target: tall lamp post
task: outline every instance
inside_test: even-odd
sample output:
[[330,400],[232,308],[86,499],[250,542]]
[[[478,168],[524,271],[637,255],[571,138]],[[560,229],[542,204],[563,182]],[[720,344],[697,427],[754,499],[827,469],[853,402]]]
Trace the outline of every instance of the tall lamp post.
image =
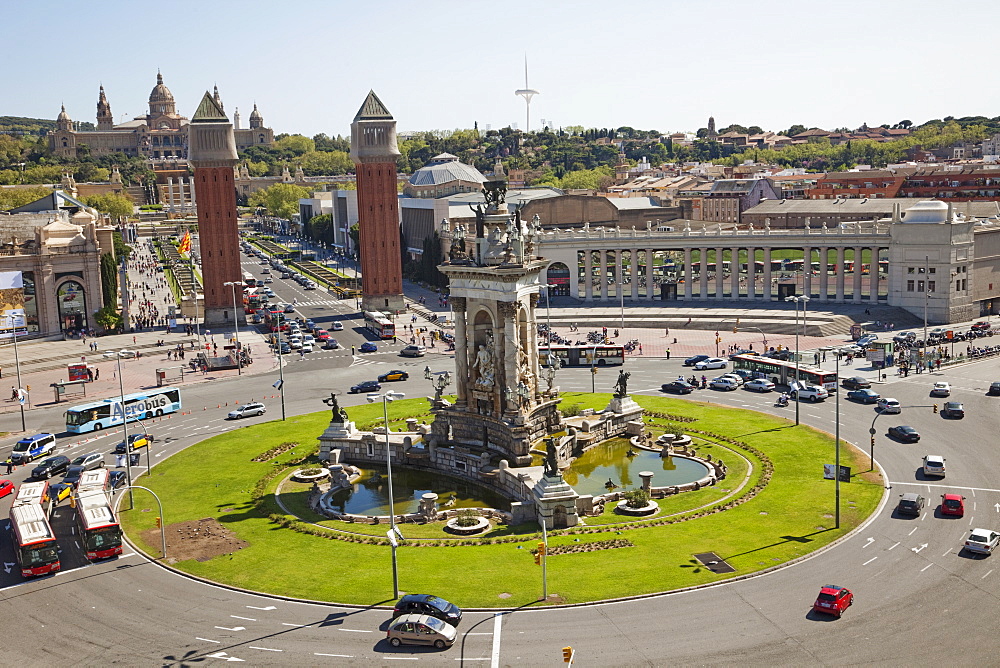
[[800,425],[800,406],[799,387],[800,373],[799,330],[799,310],[798,305],[801,301],[803,305],[802,310],[802,317],[803,331],[805,326],[805,310],[810,299],[808,296],[800,295],[786,297],[786,301],[794,302],[796,311],[795,350],[795,377],[796,381],[795,402],[795,424]]
[[128,437],[128,413],[127,415],[124,399],[124,388],[121,361],[122,355],[122,351],[115,351],[120,391],[120,404],[123,420],[122,424],[124,439],[126,446],[126,453],[125,457],[126,465],[126,473],[129,495],[129,510],[133,509],[134,505],[132,486],[131,458],[128,449],[129,438]]
[[22,386],[21,379],[17,339],[17,323],[16,316],[8,316],[11,327],[15,360],[15,368],[17,383],[17,395],[19,404],[21,421],[22,428],[22,432],[26,431],[26,423],[24,405],[26,400],[25,391]]
[[392,560],[393,592],[394,599],[399,597],[397,556],[396,552],[398,541],[402,536],[395,523],[392,479],[390,433],[387,411],[388,403],[396,399],[404,397],[402,393],[389,391],[382,394],[369,394],[366,400],[370,403],[380,400],[383,402],[386,457],[390,526],[388,534],[391,546]]
[[238,375],[241,375],[242,371],[242,353],[239,340],[239,335],[238,316],[236,298],[235,288],[239,283],[230,281],[223,284],[223,285],[231,287],[233,300],[235,333],[236,341],[236,353],[238,365]]
[[284,395],[283,366],[283,357],[281,333],[281,327],[286,318],[284,312],[277,318],[278,328],[276,333],[277,337],[278,363],[279,369],[279,380],[276,385],[279,391],[282,415],[282,421],[286,421],[286,415]]
[[[835,407],[835,528],[839,529],[840,525],[840,437],[840,387],[836,388]],[[839,364],[840,354],[835,355],[836,363],[835,367],[837,380],[839,386]]]

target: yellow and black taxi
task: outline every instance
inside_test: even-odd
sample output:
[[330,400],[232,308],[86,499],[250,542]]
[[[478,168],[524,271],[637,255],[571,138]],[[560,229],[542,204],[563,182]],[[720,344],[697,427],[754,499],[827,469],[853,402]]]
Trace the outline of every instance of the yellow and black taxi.
[[407,372],[400,370],[392,370],[380,375],[378,378],[378,383],[397,381],[403,381],[407,380],[409,376]]
[[74,485],[71,483],[57,483],[49,485],[49,494],[54,504],[58,504],[70,496],[74,489]]
[[139,448],[148,446],[153,439],[153,436],[145,433],[134,433],[129,435],[127,441],[124,440],[116,445],[115,453],[120,454],[124,454]]

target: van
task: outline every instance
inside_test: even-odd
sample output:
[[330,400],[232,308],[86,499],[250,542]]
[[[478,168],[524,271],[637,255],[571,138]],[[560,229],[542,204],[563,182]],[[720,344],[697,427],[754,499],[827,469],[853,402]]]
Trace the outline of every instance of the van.
[[48,433],[42,433],[22,439],[15,444],[12,452],[11,459],[14,464],[25,464],[41,456],[49,454],[54,449],[56,442],[56,438],[54,434]]

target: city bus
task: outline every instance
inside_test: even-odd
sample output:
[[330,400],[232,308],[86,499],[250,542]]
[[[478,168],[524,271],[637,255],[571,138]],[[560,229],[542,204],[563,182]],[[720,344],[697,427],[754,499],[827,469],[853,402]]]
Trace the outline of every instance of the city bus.
[[108,494],[102,488],[85,489],[81,487],[76,496],[76,518],[78,531],[82,541],[84,552],[88,560],[92,561],[110,558],[122,554],[122,533],[120,525],[113,511]]
[[245,287],[250,288],[256,287],[258,283],[258,279],[254,277],[252,273],[245,271],[243,273],[243,282]]
[[380,339],[392,339],[395,335],[395,327],[393,322],[383,313],[375,311],[366,311],[364,314],[365,327],[376,334]]
[[122,397],[113,397],[72,407],[65,412],[66,428],[69,433],[83,433],[100,430],[112,426],[121,425],[126,419],[130,422],[136,420],[157,417],[180,410],[181,406],[180,389],[175,387],[164,387],[126,395]]
[[104,467],[83,472],[77,484],[77,493],[81,494],[86,491],[92,491],[96,490],[104,492],[108,489],[108,485],[110,472]]
[[47,484],[39,483],[25,483],[30,486],[23,496],[19,490],[20,503],[16,498],[9,512],[9,518],[15,559],[21,570],[22,577],[35,577],[59,571],[61,566],[55,535],[48,521],[48,505]]
[[244,292],[243,301],[246,314],[256,312],[268,304],[269,297],[261,289],[255,288],[249,288]]
[[[552,355],[558,358],[562,367],[571,366],[598,366],[623,365],[626,357],[623,345],[614,345],[598,344],[600,345],[580,346],[552,345],[551,350]],[[538,351],[539,355],[539,363],[543,366],[548,366],[549,345],[540,343]]]
[[39,481],[37,482],[28,482],[22,483],[19,487],[16,495],[12,504],[13,506],[26,505],[40,505],[47,516],[51,511],[51,499],[48,493],[49,484],[48,481]]
[[[743,369],[751,371],[755,378],[766,378],[778,385],[789,386],[796,380],[796,366],[794,361],[784,361],[760,356],[746,355],[737,355],[732,358],[734,369]],[[836,391],[838,380],[835,372],[800,363],[798,369],[798,378],[802,383],[823,387],[830,391]]]

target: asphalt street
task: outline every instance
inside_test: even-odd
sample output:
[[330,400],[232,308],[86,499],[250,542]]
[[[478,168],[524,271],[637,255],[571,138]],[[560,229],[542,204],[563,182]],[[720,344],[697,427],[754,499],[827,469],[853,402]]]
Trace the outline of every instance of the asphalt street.
[[[418,661],[425,665],[519,666],[560,664],[562,646],[574,646],[577,665],[772,665],[833,664],[929,665],[966,660],[995,665],[1000,643],[995,611],[1000,593],[1000,556],[974,557],[959,550],[970,527],[1000,527],[1000,458],[993,444],[998,425],[997,398],[984,395],[989,383],[1000,378],[996,359],[874,384],[875,391],[901,400],[902,414],[878,417],[875,455],[891,483],[885,502],[870,522],[846,540],[801,562],[758,577],[697,590],[631,601],[565,609],[527,609],[496,613],[466,613],[456,645],[448,650],[391,648],[384,639],[387,611],[287,601],[230,590],[174,574],[128,551],[116,561],[87,564],[68,530],[68,507],[55,513],[65,570],[53,577],[23,582],[17,572],[0,572],[0,617],[7,631],[3,652],[9,664],[128,665],[177,665],[225,660],[260,665],[387,665],[396,660]],[[410,379],[391,386],[415,398],[433,393],[421,369],[454,370],[453,358],[435,352],[415,361],[402,358],[391,344],[370,355],[351,355],[348,347],[366,340],[353,305],[322,297],[276,278],[273,287],[284,302],[298,298],[298,312],[323,324],[341,319],[346,330],[335,334],[347,350],[290,357],[285,368],[285,405],[288,416],[324,409],[317,398],[396,367],[411,371]],[[274,372],[187,386],[182,393],[187,411],[147,426],[158,437],[149,452],[154,463],[213,434],[281,417]],[[634,394],[656,395],[660,385],[685,372],[680,360],[635,358],[626,361]],[[757,395],[741,389],[729,392],[700,390],[687,398],[793,417],[794,407],[774,408],[774,394]],[[838,621],[809,612],[819,586],[829,583],[849,586],[856,594],[856,604]],[[866,450],[875,408],[841,398],[841,436]],[[933,413],[930,386],[940,378],[953,383],[952,398],[964,403],[968,417],[958,421]],[[61,436],[58,452],[104,451],[108,465],[121,434],[104,433],[91,440]],[[235,423],[225,421],[226,404],[267,396],[268,415]],[[803,423],[834,432],[835,399],[800,406]],[[917,518],[902,518],[893,511],[899,493],[914,491],[928,497],[928,510]],[[966,495],[966,517],[945,520],[935,507],[945,491]],[[61,408],[31,411],[31,430],[63,432]],[[590,391],[590,369],[563,369],[556,382],[564,390]],[[923,454],[945,455],[948,471],[945,479],[925,479],[919,470]],[[917,445],[894,442],[884,432],[894,424],[912,424],[923,436]],[[596,390],[611,392],[618,370],[610,368],[597,373]],[[19,429],[16,414],[0,415],[0,429]],[[12,562],[9,541],[3,540],[0,549],[6,571]],[[364,395],[344,395],[344,405],[364,403]],[[874,374],[842,366],[840,376]],[[20,483],[29,469],[24,466],[10,477]],[[510,577],[540,577],[536,569]],[[391,591],[387,568],[386,596]]]

